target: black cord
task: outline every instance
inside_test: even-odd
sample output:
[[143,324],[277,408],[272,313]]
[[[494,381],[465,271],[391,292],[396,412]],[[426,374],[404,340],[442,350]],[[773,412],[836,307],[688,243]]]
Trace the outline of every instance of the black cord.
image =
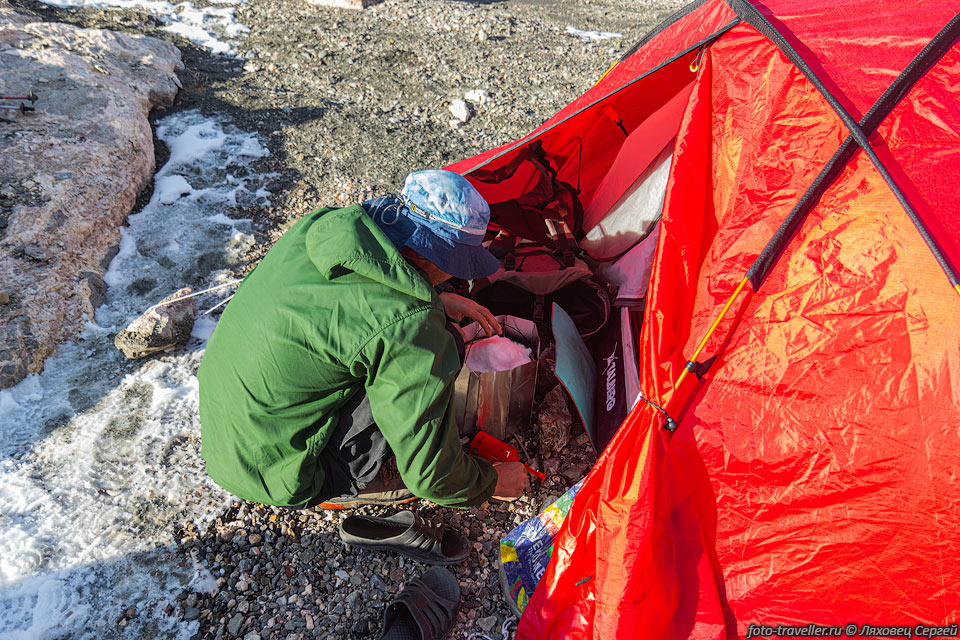
[[671,433],[675,432],[678,427],[678,425],[674,419],[660,406],[656,403],[648,399],[641,393],[639,398],[653,407],[661,413],[666,419],[665,428]]

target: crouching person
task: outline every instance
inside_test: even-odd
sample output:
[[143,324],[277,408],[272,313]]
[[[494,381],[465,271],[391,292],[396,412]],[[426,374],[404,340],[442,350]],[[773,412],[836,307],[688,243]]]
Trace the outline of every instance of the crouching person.
[[445,506],[470,507],[493,497],[510,500],[520,496],[528,483],[521,463],[492,464],[465,453],[461,446],[453,409],[454,380],[462,364],[462,338],[448,319],[475,319],[491,333],[501,329],[488,309],[452,293],[438,294],[434,287],[452,276],[472,280],[493,274],[499,263],[481,244],[489,219],[489,206],[467,180],[452,172],[432,170],[409,174],[401,198],[387,197],[340,209],[323,209],[305,216],[283,235],[239,287],[210,339],[198,374],[203,456],[208,474],[224,489],[246,500],[286,507],[343,507],[404,502],[417,496]]

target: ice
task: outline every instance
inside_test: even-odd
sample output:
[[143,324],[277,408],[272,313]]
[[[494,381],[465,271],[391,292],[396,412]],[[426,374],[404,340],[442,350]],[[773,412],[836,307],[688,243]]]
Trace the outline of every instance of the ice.
[[580,38],[585,41],[598,41],[623,37],[622,34],[614,32],[605,32],[593,30],[582,30],[571,26],[567,26],[565,31],[569,34]]
[[220,7],[196,7],[190,2],[175,3],[157,0],[40,0],[47,4],[63,8],[85,7],[127,9],[142,8],[157,16],[167,25],[162,28],[204,47],[215,54],[236,55],[236,45],[234,41],[249,32],[249,28],[237,22],[235,17],[236,5],[245,3],[245,0],[216,0],[216,4],[227,5]]
[[155,191],[158,201],[162,204],[172,204],[182,197],[190,194],[193,190],[190,184],[181,176],[176,175],[157,179],[155,186]]
[[[198,319],[187,347],[144,361],[126,361],[112,343],[115,333],[156,301],[185,285],[200,289],[232,281],[229,265],[252,240],[248,220],[229,218],[231,200],[266,205],[263,188],[268,176],[257,174],[251,149],[263,149],[254,135],[191,111],[166,117],[158,123],[157,136],[170,147],[170,160],[157,174],[155,191],[145,208],[130,217],[118,253],[107,271],[108,299],[74,342],[64,344],[46,361],[44,372],[0,393],[0,640],[26,638],[190,638],[198,626],[165,615],[165,608],[183,588],[211,589],[211,578],[172,545],[175,525],[189,519],[202,525],[233,499],[206,477],[199,454],[198,385],[195,373],[216,322],[210,315]],[[233,293],[230,287],[198,298],[198,308],[212,305]],[[116,624],[121,612],[134,607],[139,614],[122,628]],[[229,176],[246,175],[241,182]]]
[[469,370],[475,372],[484,372],[507,371],[529,362],[533,360],[531,349],[523,345],[501,336],[493,336],[470,343],[467,347],[465,363]]

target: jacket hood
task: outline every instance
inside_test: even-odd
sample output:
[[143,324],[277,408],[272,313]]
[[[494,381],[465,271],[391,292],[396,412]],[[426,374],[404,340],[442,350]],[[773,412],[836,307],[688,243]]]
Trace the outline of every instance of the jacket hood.
[[398,291],[427,302],[432,298],[432,289],[424,276],[407,261],[359,204],[327,212],[316,220],[307,231],[306,248],[310,260],[322,275],[331,281],[354,272]]

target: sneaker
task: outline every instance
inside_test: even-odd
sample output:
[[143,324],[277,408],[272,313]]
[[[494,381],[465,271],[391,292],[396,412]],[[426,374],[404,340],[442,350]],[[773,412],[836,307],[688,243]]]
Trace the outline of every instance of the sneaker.
[[394,456],[390,456],[383,463],[376,477],[362,488],[356,496],[346,496],[327,500],[316,505],[316,508],[337,510],[354,508],[365,505],[377,505],[388,506],[405,504],[417,499],[405,486],[399,474]]

